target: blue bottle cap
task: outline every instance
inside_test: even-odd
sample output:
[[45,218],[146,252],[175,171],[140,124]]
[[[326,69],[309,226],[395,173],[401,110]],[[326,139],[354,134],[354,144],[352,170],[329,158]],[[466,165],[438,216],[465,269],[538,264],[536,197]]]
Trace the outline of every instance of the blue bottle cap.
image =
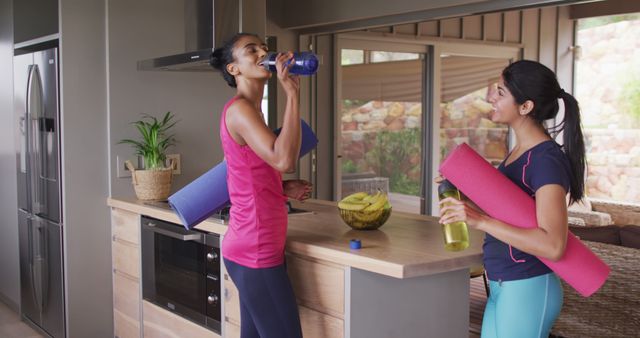
[[351,239],[350,242],[350,248],[352,249],[356,249],[356,250],[361,248],[361,241],[358,239]]

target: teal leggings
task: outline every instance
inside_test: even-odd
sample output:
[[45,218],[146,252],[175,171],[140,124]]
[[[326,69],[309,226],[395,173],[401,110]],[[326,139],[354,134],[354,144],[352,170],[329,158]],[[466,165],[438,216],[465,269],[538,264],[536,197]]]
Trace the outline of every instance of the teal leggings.
[[481,336],[483,338],[547,338],[551,329],[561,310],[563,299],[563,292],[561,284],[555,273],[550,273],[543,275],[521,280],[509,281],[504,282],[490,281],[490,295],[484,313]]

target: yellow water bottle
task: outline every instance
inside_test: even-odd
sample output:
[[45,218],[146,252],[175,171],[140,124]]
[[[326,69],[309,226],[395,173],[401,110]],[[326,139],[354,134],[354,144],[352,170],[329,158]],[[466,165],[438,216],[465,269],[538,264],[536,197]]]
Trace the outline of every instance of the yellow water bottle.
[[[444,237],[445,247],[447,250],[454,251],[460,251],[466,249],[469,245],[469,234],[466,222],[460,221],[444,224],[442,224],[442,229]],[[439,199],[441,200],[448,197],[452,197],[461,200],[461,194],[457,188],[447,180],[443,180],[440,184],[438,188]]]

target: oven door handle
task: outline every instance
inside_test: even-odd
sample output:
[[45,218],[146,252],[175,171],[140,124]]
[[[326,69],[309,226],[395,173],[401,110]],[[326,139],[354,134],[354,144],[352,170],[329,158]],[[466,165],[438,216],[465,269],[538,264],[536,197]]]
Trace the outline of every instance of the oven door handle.
[[143,230],[151,231],[163,235],[176,239],[183,241],[193,241],[199,243],[204,244],[204,234],[199,232],[193,231],[187,231],[177,232],[165,225],[161,223],[155,223],[151,221],[147,221],[142,224]]

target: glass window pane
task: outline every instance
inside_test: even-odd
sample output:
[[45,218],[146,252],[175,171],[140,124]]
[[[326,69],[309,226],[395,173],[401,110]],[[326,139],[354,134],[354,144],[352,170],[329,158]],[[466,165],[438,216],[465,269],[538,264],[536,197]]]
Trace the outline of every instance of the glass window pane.
[[269,121],[268,117],[269,115],[268,106],[269,108],[268,99],[268,88],[269,86],[267,82],[264,87],[264,91],[261,103],[261,108],[263,116],[265,123],[269,124],[268,123]]
[[383,51],[371,51],[371,63],[395,61],[408,60],[415,60],[419,59],[420,54],[416,53],[389,52]]
[[509,59],[483,58],[479,57],[457,56],[442,56],[441,86],[440,157],[440,162],[459,144],[466,143],[494,165],[498,165],[506,156],[508,151],[507,142],[508,129],[506,125],[499,125],[492,122],[490,116],[492,105],[486,101],[489,87],[496,83],[503,68],[509,64]]
[[640,59],[638,39],[640,35],[640,13],[626,15],[608,16],[579,20],[578,25],[577,40],[580,50],[576,62],[576,90],[575,94],[580,106],[585,142],[587,149],[587,175],[585,191],[587,197],[636,204],[640,203]]
[[342,196],[361,191],[372,193],[379,189],[389,192],[390,203],[395,210],[420,214],[421,179],[422,175],[421,161],[422,117],[422,89],[423,63],[417,56],[415,60],[395,61],[374,64],[348,65],[342,67],[341,118],[340,132],[341,138],[341,164]]
[[362,50],[346,49],[342,49],[341,56],[341,65],[362,64],[364,61],[364,51]]

